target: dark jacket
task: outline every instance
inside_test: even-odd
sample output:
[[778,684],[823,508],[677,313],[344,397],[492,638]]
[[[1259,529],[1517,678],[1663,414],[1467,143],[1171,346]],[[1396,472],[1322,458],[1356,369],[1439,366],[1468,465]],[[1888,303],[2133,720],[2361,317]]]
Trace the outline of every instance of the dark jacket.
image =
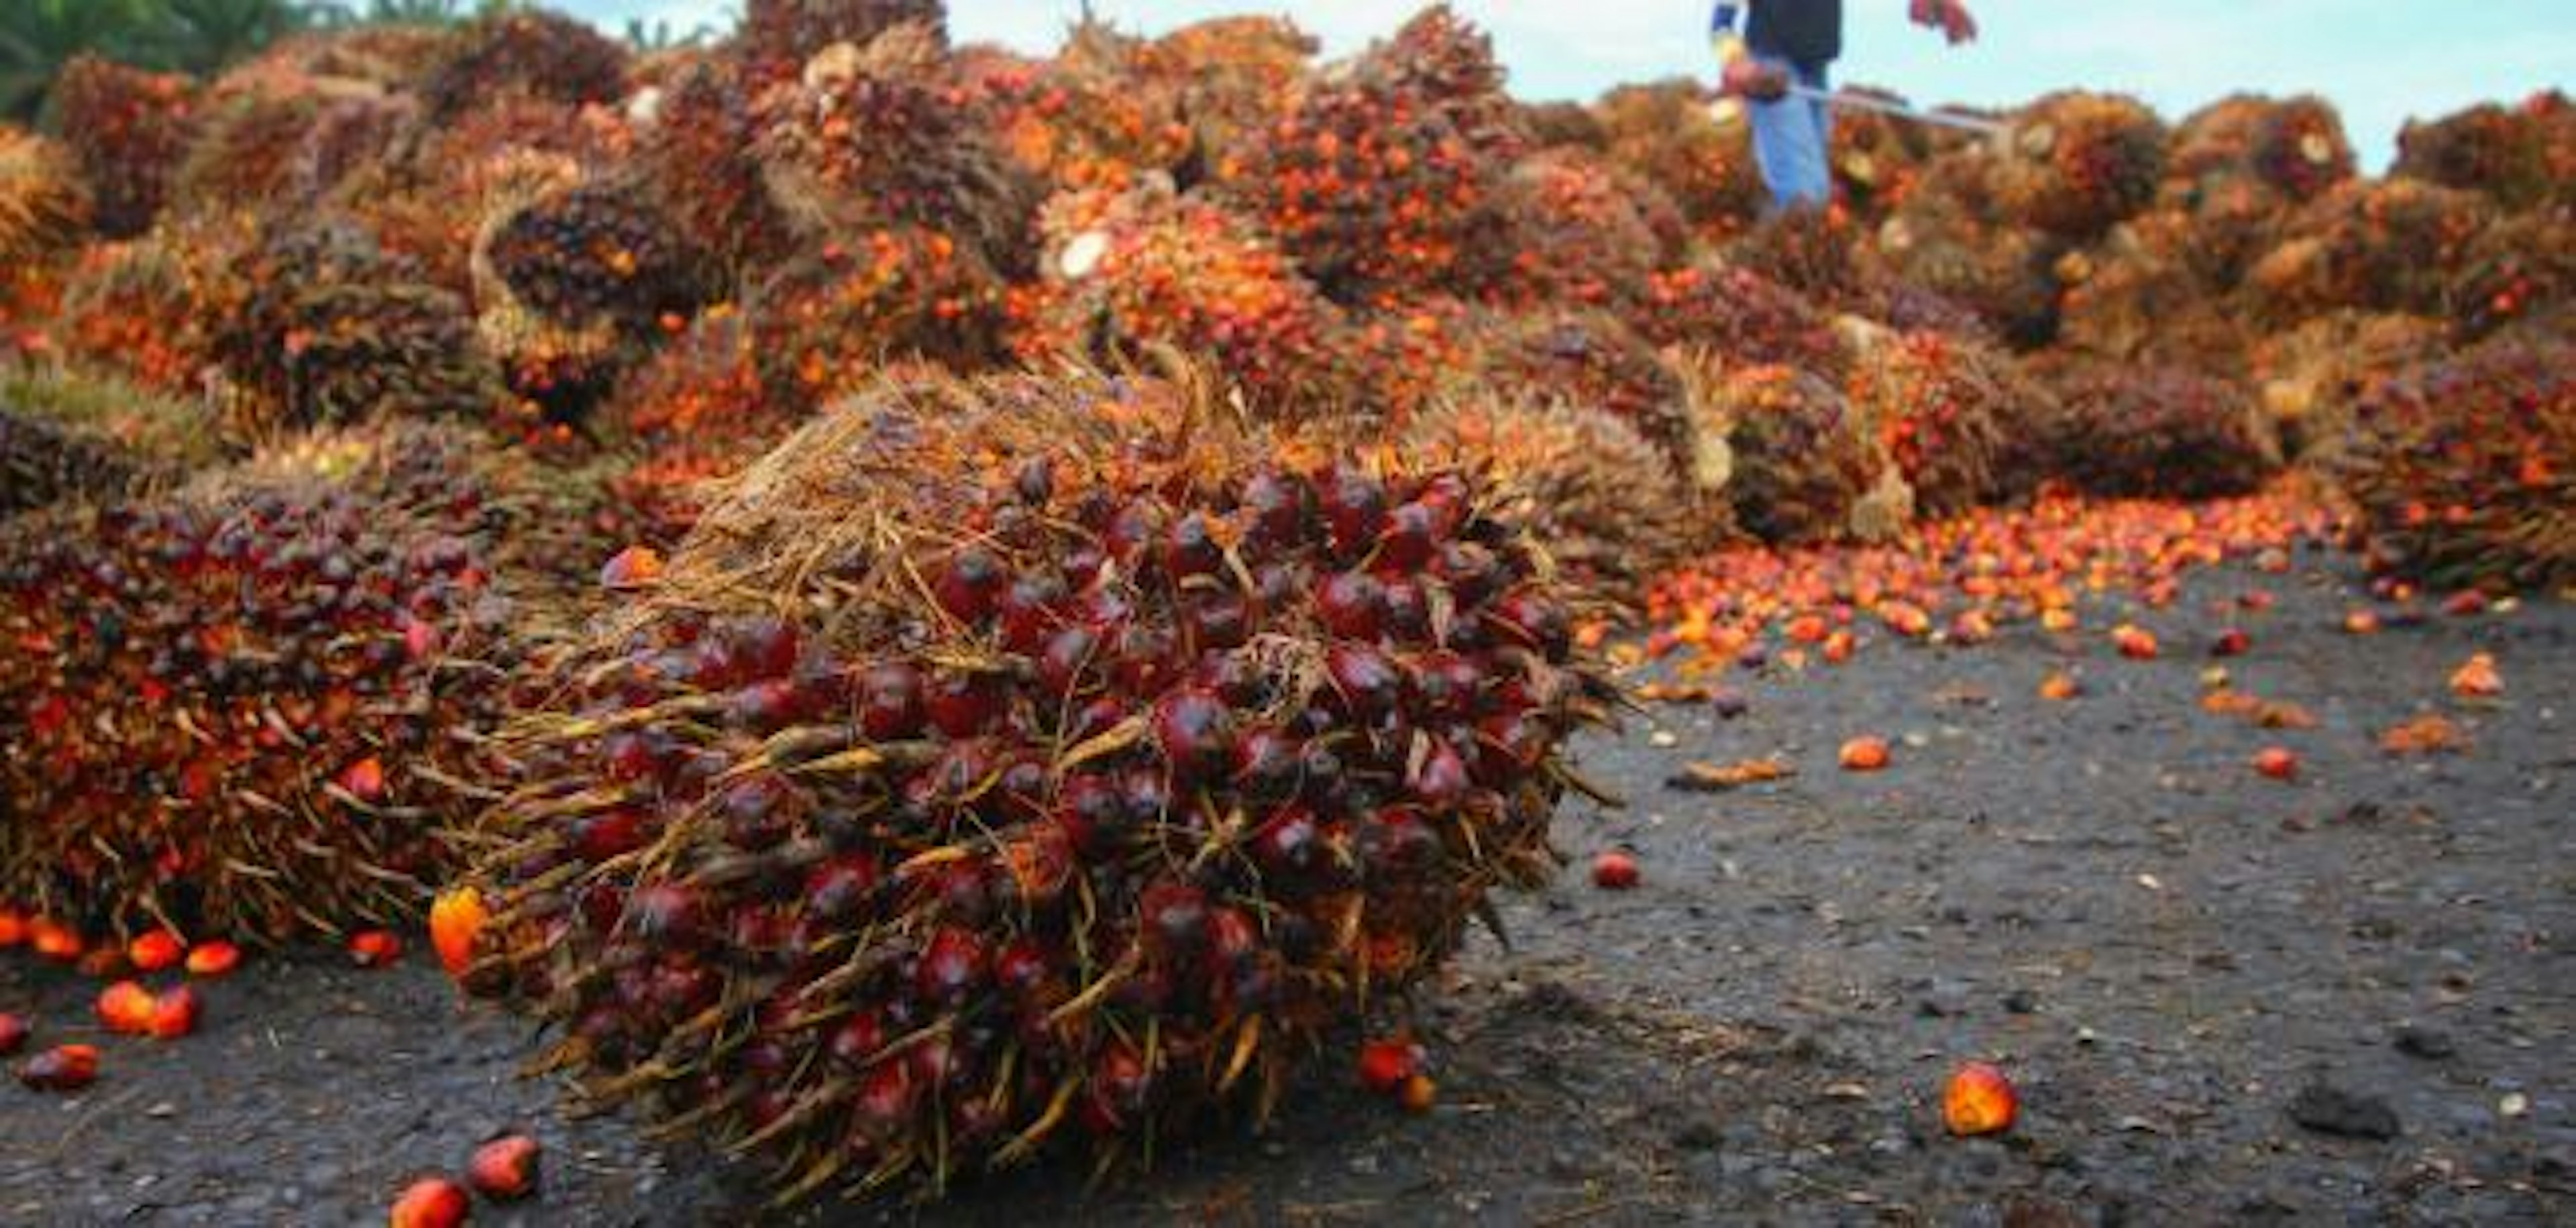
[[1727,0],[1717,4],[1712,26],[1720,30],[1733,29],[1737,8],[1749,7],[1751,11],[1745,34],[1746,46],[1756,54],[1784,59],[1803,66],[1821,65],[1838,58],[1842,47],[1842,0],[1751,0],[1750,4]]

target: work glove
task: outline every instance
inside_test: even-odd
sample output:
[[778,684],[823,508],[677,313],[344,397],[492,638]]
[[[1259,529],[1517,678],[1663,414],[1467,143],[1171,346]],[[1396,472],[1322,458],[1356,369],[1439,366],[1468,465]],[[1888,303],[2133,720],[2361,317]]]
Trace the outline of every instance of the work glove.
[[1940,29],[1949,43],[1954,46],[1974,41],[1978,33],[1977,24],[1961,0],[1911,0],[1909,15],[1914,24]]
[[1776,101],[1788,94],[1789,80],[1786,71],[1746,55],[1728,62],[1720,74],[1720,95],[1741,97],[1760,102]]

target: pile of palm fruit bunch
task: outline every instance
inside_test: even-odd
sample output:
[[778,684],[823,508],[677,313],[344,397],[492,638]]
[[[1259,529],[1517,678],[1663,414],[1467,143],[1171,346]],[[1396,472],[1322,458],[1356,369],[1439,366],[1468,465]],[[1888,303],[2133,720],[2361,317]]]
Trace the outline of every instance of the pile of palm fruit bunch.
[[130,237],[148,229],[184,160],[196,126],[197,84],[183,75],[149,72],[84,54],[64,66],[48,97],[55,129],[77,165],[92,201],[94,225],[109,237]]
[[1732,235],[1757,217],[1768,198],[1753,157],[1749,127],[1739,109],[1721,116],[1711,112],[1714,96],[1701,83],[1680,79],[1613,88],[1591,108],[1604,156],[1658,187],[1679,207],[1695,235],[1717,241]]
[[2562,591],[2576,582],[2576,365],[2576,343],[2562,330],[2497,337],[2461,354],[2435,359],[2365,395],[2356,414],[2358,435],[2342,466],[2343,487],[2357,508],[2355,527],[2372,566],[2445,588]]
[[1609,601],[1633,600],[1648,581],[1726,537],[1731,519],[1721,496],[1725,472],[1706,473],[1707,490],[1699,489],[1703,465],[1682,473],[1669,455],[1625,420],[1592,405],[1570,401],[1449,396],[1415,414],[1400,445],[1404,455],[1470,472],[1502,513],[1527,527],[1578,592]]
[[119,498],[179,482],[190,474],[228,459],[229,450],[215,424],[198,404],[158,394],[108,375],[53,367],[0,366],[0,520],[63,503]]
[[0,124],[0,260],[15,269],[33,266],[74,245],[90,223],[92,202],[69,153],[57,143],[35,134]]
[[2281,467],[2278,433],[2257,395],[2243,382],[2177,364],[2134,365],[2074,355],[2051,355],[2036,371],[2052,395],[2041,411],[2018,425],[2007,466],[2027,474],[2043,474],[2085,493],[2114,497],[2212,498],[2252,492]]
[[539,548],[522,503],[543,497],[507,484],[471,439],[408,426],[301,439],[236,469],[217,469],[171,492],[68,502],[0,522],[0,626],[12,648],[0,661],[0,896],[94,936],[126,937],[152,927],[265,942],[410,915],[450,857],[438,833],[471,810],[493,766],[481,739],[497,722],[525,628],[507,552]]
[[931,1189],[1043,1153],[1089,1152],[1103,1168],[1148,1157],[1193,1122],[1267,1112],[1326,1033],[1401,1001],[1441,966],[1493,887],[1529,883],[1551,868],[1544,828],[1570,773],[1558,760],[1566,737],[1605,714],[1606,687],[1573,657],[1570,619],[1541,553],[1462,475],[1244,426],[1186,369],[1160,376],[1028,375],[894,379],[836,406],[755,465],[635,601],[557,665],[553,698],[512,727],[513,784],[477,830],[467,986],[550,1023],[559,1038],[548,1059],[598,1104],[633,1104],[770,1165],[780,1200],[825,1187]]

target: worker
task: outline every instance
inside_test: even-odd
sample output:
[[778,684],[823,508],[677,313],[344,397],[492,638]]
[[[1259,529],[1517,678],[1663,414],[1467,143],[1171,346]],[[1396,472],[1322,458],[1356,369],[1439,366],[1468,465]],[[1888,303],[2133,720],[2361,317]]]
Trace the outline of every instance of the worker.
[[[1828,65],[1841,54],[1842,2],[1834,0],[1719,0],[1713,12],[1711,34],[1721,64],[1720,93],[1747,100],[1757,165],[1772,196],[1775,210],[1828,205],[1832,194],[1828,152],[1831,124],[1826,101]],[[1953,46],[1974,40],[1978,28],[1962,0],[1910,0],[1910,17],[1917,25],[1939,29]],[[1741,9],[1751,9],[1741,35],[1736,26]]]

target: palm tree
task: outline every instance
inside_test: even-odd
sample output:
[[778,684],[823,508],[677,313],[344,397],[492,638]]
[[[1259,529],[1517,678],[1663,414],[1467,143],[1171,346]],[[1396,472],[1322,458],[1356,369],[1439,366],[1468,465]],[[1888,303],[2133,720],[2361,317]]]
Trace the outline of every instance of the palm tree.
[[62,65],[81,53],[90,52],[128,61],[153,61],[146,37],[157,15],[157,6],[148,0],[0,0],[0,116],[26,123],[39,112],[53,80]]
[[262,49],[282,37],[313,25],[313,7],[298,0],[158,0],[159,18],[151,28],[151,37],[160,44],[164,60],[192,73],[209,74]]

